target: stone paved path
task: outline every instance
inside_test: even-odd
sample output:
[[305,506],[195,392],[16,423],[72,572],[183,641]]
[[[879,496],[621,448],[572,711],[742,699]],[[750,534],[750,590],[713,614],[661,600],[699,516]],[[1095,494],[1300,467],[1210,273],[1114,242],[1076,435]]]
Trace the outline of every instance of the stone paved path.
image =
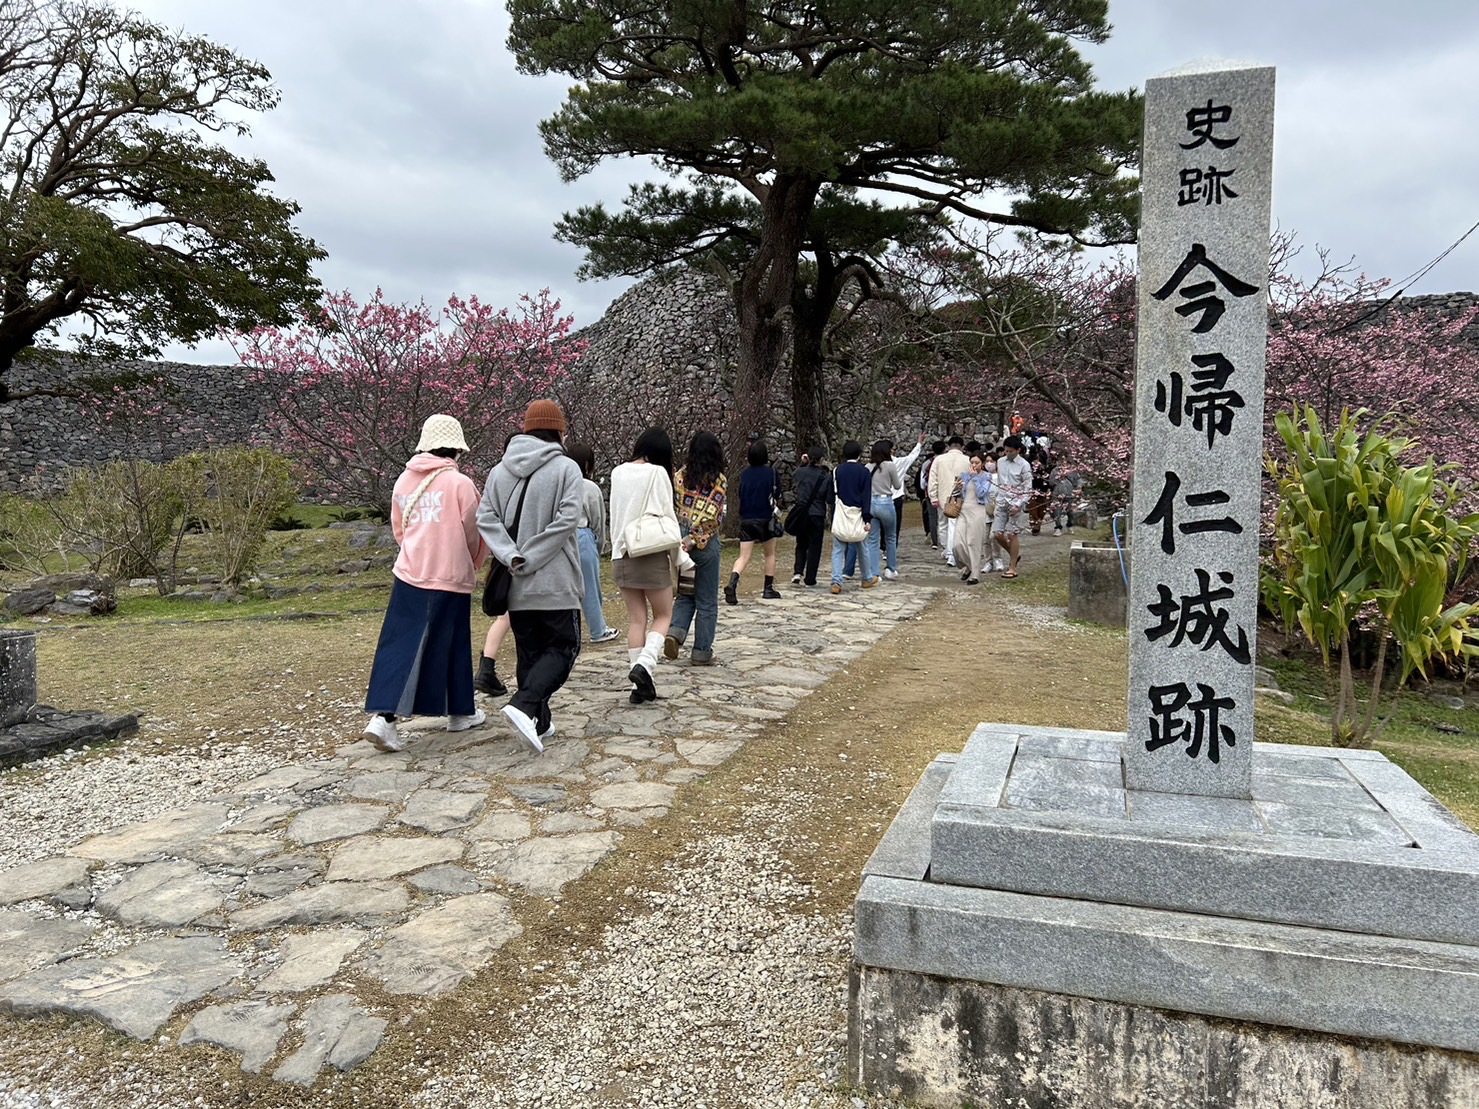
[[407,751],[386,755],[357,740],[330,757],[288,765],[197,804],[86,839],[59,856],[0,872],[0,1012],[88,1016],[139,1040],[165,1035],[182,1047],[210,1043],[240,1055],[242,1070],[308,1086],[325,1066],[347,1071],[367,1059],[389,1034],[387,1017],[354,993],[354,982],[368,980],[387,994],[426,998],[453,990],[524,929],[507,892],[553,897],[618,847],[624,830],[663,817],[678,790],[709,772],[898,623],[918,615],[932,591],[901,583],[839,595],[787,587],[786,600],[722,608],[716,668],[663,661],[656,676],[662,700],[644,707],[627,704],[623,646],[587,648],[553,709],[558,733],[539,757],[510,735],[495,712],[480,729],[448,734],[441,719],[411,722]]

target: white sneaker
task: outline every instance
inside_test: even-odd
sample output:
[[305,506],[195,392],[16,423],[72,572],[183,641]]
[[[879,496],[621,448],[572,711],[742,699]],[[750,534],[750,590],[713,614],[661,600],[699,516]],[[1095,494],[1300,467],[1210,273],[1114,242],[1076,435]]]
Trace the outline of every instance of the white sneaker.
[[1055,527],[1053,533],[1054,536],[1061,536],[1063,533],[1061,528]]
[[537,731],[536,722],[523,712],[511,704],[507,704],[500,710],[506,718],[514,734],[525,741],[538,753],[543,753],[544,748]]
[[957,563],[953,556],[946,559],[946,565],[952,568],[957,568]]
[[791,584],[798,585],[802,583],[802,575],[798,574],[794,574],[791,580]]
[[381,752],[399,752],[405,747],[393,721],[388,720],[379,714],[371,716],[361,735]]
[[542,743],[546,742],[556,734],[556,729],[552,719],[550,725],[544,730],[538,733],[538,738]]
[[896,580],[899,578],[899,574],[896,570],[886,569],[883,572],[883,577],[887,580]]
[[590,641],[594,644],[602,644],[616,639],[622,633],[617,629],[612,627],[608,627],[605,633],[598,636],[592,636]]
[[446,731],[451,732],[457,732],[470,729],[484,724],[487,719],[486,713],[481,709],[476,709],[472,715],[449,715]]

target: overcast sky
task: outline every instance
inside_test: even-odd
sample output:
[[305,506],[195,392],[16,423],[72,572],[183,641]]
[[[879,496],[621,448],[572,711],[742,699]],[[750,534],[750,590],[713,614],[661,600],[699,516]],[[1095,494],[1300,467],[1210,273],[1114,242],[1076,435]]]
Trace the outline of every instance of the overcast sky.
[[[510,305],[520,293],[550,287],[582,326],[597,319],[626,282],[577,282],[580,251],[551,239],[560,213],[600,199],[619,202],[626,182],[646,176],[639,163],[621,161],[566,186],[544,155],[535,125],[563,100],[563,82],[519,75],[506,48],[507,14],[498,0],[135,0],[129,5],[152,19],[210,37],[269,67],[283,95],[280,107],[255,122],[249,150],[268,161],[280,193],[301,203],[300,227],[330,253],[317,270],[324,285],[366,298],[379,285],[391,299],[442,303],[452,291]],[[1145,78],[1209,55],[1278,66],[1274,209],[1276,225],[1297,233],[1310,254],[1317,243],[1373,275],[1402,279],[1422,267],[1479,220],[1479,129],[1472,82],[1479,69],[1479,4],[1472,0],[1258,0],[1202,4],[1176,0],[1120,0],[1109,7],[1114,33],[1106,46],[1085,48],[1104,88],[1142,87]],[[1411,291],[1479,290],[1478,231]],[[175,356],[200,361],[222,361],[227,349],[213,343]]]

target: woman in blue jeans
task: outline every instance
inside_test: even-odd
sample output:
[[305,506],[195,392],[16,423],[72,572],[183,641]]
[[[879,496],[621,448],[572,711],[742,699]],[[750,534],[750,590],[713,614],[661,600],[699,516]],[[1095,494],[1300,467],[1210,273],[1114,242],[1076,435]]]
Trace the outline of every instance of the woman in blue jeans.
[[694,626],[694,644],[689,658],[693,666],[713,666],[713,645],[717,628],[721,544],[717,534],[725,509],[725,461],[722,445],[714,434],[698,430],[691,440],[684,467],[675,474],[674,485],[676,508],[685,547],[695,563],[691,571],[681,574],[670,626],[664,642],[664,656],[676,660],[692,622]]
[[[890,562],[896,564],[897,533],[895,529],[896,513],[892,490],[900,482],[888,440],[880,440],[874,443],[870,454],[871,494],[870,508],[873,525],[864,542],[863,574],[865,583],[875,584],[882,579],[882,555],[880,543],[884,543]],[[889,569],[887,573],[890,580],[897,578],[897,570]]]
[[584,444],[570,444],[565,452],[580,468],[583,480],[581,505],[578,521],[577,541],[583,578],[582,610],[592,643],[604,643],[614,640],[621,634],[619,630],[610,627],[605,623],[600,586],[600,552],[606,544],[605,505],[601,488],[593,481],[594,457],[592,449]]

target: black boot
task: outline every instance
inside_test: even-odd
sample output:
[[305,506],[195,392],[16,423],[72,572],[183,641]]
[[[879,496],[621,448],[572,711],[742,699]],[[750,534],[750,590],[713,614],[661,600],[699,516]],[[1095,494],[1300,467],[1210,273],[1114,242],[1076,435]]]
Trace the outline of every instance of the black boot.
[[480,653],[479,667],[473,682],[475,691],[480,692],[492,697],[500,697],[508,694],[508,689],[499,679],[496,673],[496,660]]
[[723,588],[724,596],[727,604],[732,605],[738,605],[737,590],[737,586],[741,575],[732,572],[729,583]]
[[764,580],[764,586],[762,596],[765,599],[782,599],[782,594],[777,591],[774,587],[774,580],[773,576],[766,576]]

